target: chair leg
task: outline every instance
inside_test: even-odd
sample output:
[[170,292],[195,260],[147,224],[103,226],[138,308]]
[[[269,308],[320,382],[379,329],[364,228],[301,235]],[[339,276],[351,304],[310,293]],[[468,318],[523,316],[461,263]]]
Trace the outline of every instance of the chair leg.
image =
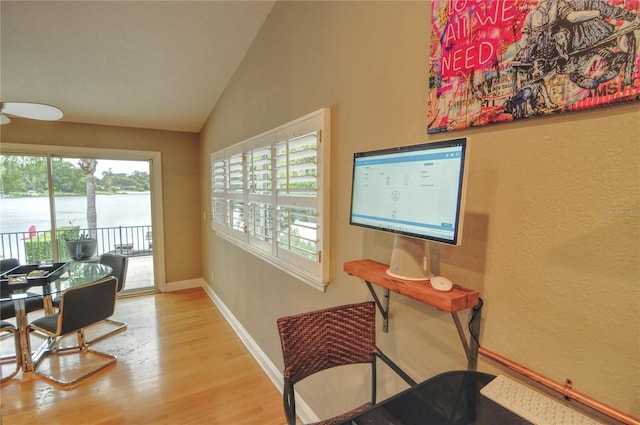
[[295,394],[293,385],[289,379],[285,377],[284,379],[283,398],[283,402],[286,419],[288,425],[296,425],[296,415]]
[[10,374],[0,379],[0,383],[3,383],[16,376],[21,369],[22,365],[21,357],[20,352],[20,346],[17,329],[12,325],[3,323],[0,331],[3,332],[11,333],[14,341],[15,351],[15,355],[2,356],[1,360],[3,364],[6,361],[15,361],[16,367],[14,371]]
[[[85,340],[87,345],[92,345],[103,340],[113,336],[126,330],[127,328],[127,323],[125,322],[109,318],[90,326],[91,327],[104,323],[106,323],[115,326],[113,329],[103,334],[97,336],[90,340]],[[77,346],[73,346],[69,347],[60,347],[60,349],[70,349],[77,348]],[[80,343],[79,341],[78,345],[79,347]]]
[[109,318],[110,319],[106,319],[98,323],[107,323],[111,325],[115,326],[115,328],[107,332],[92,339],[86,342],[90,345],[108,338],[126,330],[127,328],[127,323],[125,322]]
[[63,356],[67,354],[71,351],[76,351],[79,353],[89,353],[96,356],[104,358],[106,361],[74,378],[69,380],[54,375],[41,372],[37,369],[42,365],[41,361],[34,367],[34,371],[37,375],[50,382],[61,385],[64,387],[70,387],[113,364],[117,361],[117,356],[91,349],[84,337],[84,331],[81,329],[76,333],[78,344],[77,346],[70,346],[60,347],[53,351],[49,350],[43,354],[47,356]]

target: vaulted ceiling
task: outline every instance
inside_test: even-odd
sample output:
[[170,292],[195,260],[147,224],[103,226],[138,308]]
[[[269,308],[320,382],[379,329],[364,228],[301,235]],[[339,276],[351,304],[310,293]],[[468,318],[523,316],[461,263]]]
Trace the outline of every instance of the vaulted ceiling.
[[275,2],[267,1],[14,1],[1,0],[0,5],[0,102],[16,101],[37,102],[58,106],[65,113],[61,121],[193,132],[199,132],[247,51]]

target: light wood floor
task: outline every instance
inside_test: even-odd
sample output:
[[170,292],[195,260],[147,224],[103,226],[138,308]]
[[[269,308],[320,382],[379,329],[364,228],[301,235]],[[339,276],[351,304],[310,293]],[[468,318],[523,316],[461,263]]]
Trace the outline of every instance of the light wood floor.
[[94,348],[118,355],[117,363],[69,390],[49,384],[32,373],[20,374],[1,386],[1,425],[28,424],[83,424],[159,424],[238,425],[242,424],[281,425],[286,424],[282,408],[282,396],[243,345],[201,288],[176,292],[125,298],[118,301],[115,317],[129,322],[125,332],[96,344]]

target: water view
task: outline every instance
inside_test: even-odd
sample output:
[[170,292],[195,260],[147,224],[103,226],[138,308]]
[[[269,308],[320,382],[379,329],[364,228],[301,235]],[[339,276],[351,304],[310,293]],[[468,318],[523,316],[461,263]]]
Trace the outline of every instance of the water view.
[[[97,227],[140,226],[151,224],[151,210],[150,195],[147,191],[143,193],[136,193],[105,195],[96,194]],[[28,233],[30,226],[35,225],[37,231],[47,231],[51,229],[49,213],[49,203],[47,197],[23,197],[19,198],[0,198],[0,233],[24,232]],[[71,222],[74,226],[87,227],[86,210],[86,198],[82,196],[56,197],[56,207],[57,226],[67,226]]]
[[[117,252],[128,256],[137,255],[150,255],[152,245],[150,193],[137,193],[105,195],[96,195],[97,227],[96,235],[98,244],[96,255],[106,252]],[[26,246],[34,242],[39,245],[48,240],[51,227],[49,217],[49,203],[47,197],[0,198],[0,257],[8,258],[12,257],[24,262],[45,261],[51,260],[51,247],[41,252],[38,247],[34,255],[31,247],[28,255]],[[82,230],[87,228],[86,201],[85,196],[56,197],[55,205],[56,211],[56,228],[73,226]]]

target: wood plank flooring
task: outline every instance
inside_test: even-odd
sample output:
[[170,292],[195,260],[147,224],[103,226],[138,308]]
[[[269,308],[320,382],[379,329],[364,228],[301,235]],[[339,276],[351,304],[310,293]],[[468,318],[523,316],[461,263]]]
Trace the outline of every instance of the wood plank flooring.
[[[117,424],[158,424],[239,425],[243,424],[282,425],[286,423],[282,408],[282,396],[237,337],[231,328],[201,288],[182,291],[119,299],[114,317],[128,322],[128,328],[125,332],[95,344],[94,348],[118,355],[117,363],[69,390],[50,384],[31,373],[21,374],[1,386],[1,425],[30,424],[64,425]],[[3,351],[10,341],[2,341]],[[39,341],[33,336],[34,348]]]

